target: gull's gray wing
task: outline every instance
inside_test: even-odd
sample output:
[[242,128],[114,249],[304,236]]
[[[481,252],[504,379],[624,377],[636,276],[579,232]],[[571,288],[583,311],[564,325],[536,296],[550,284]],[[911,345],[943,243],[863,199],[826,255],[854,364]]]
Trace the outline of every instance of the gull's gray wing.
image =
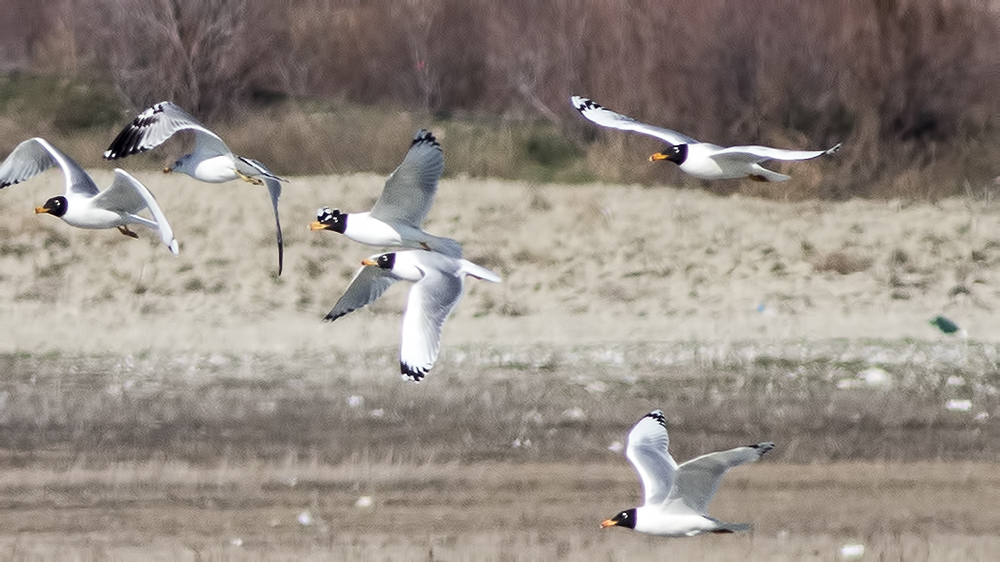
[[677,464],[668,452],[669,442],[665,419],[661,410],[655,410],[642,418],[629,433],[625,455],[638,474],[643,489],[644,505],[658,504],[666,500],[672,488]]
[[276,231],[276,236],[278,248],[278,275],[281,275],[283,267],[283,239],[281,229],[278,204],[282,189],[280,182],[285,180],[272,173],[264,164],[256,160],[236,155],[235,160],[238,171],[249,176],[261,176],[267,188],[272,204],[275,219]]
[[607,109],[592,100],[578,96],[571,96],[571,103],[585,118],[601,126],[621,130],[635,132],[657,138],[671,145],[699,143],[699,141],[675,131],[669,129],[653,126]]
[[327,315],[322,320],[327,321],[333,321],[355,310],[373,302],[383,294],[397,279],[389,271],[376,266],[363,266],[355,275],[347,289]]
[[276,179],[266,177],[264,180],[266,186],[272,203],[276,228],[276,235],[278,250],[278,275],[281,275],[283,267],[283,241],[278,208],[278,203],[281,193],[281,183]]
[[781,160],[786,161],[807,160],[834,153],[838,151],[842,144],[838,144],[828,150],[811,151],[789,150],[760,146],[737,146],[722,148],[714,153],[711,158],[718,160],[725,159],[746,162],[761,162],[769,160]]
[[21,142],[0,165],[0,189],[24,181],[57,164],[62,170],[65,178],[65,192],[67,196],[71,194],[92,197],[99,193],[99,189],[87,173],[72,159],[44,139],[37,137]]
[[195,151],[207,155],[228,155],[232,153],[227,145],[215,134],[178,106],[168,101],[163,101],[148,108],[135,117],[133,121],[120,132],[104,153],[104,158],[112,160],[122,158],[157,147],[177,132],[187,130],[195,132]]
[[142,210],[148,208],[154,219],[156,228],[164,244],[176,255],[179,249],[171,228],[166,218],[155,199],[145,186],[135,178],[123,170],[115,168],[115,176],[111,186],[96,196],[93,201],[94,206],[131,215],[135,215]]
[[424,270],[424,277],[415,283],[411,289],[403,317],[400,347],[400,361],[402,375],[407,379],[419,382],[433,366],[439,353],[443,323],[457,305],[463,294],[464,275],[460,273],[455,276],[427,266]]
[[759,444],[706,454],[681,464],[676,471],[673,489],[667,499],[668,504],[678,503],[699,514],[706,515],[708,504],[716,492],[724,474],[731,468],[758,460],[765,453],[774,448],[774,443],[764,442]]
[[408,152],[403,161],[387,180],[382,193],[371,212],[372,217],[390,223],[401,223],[419,228],[431,208],[441,175],[444,169],[443,153],[439,143],[429,131],[421,129],[416,134]]

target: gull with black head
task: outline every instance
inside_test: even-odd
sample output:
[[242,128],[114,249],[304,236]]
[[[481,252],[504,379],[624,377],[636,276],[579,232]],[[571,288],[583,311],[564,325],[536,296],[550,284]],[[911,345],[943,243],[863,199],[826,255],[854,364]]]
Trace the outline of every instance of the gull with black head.
[[578,96],[571,96],[571,102],[584,118],[600,126],[643,134],[663,141],[668,144],[663,150],[650,156],[649,161],[669,161],[678,165],[681,171],[704,180],[748,178],[764,182],[779,182],[789,180],[789,176],[764,168],[761,164],[770,160],[793,161],[808,160],[837,152],[840,148],[840,143],[826,150],[810,151],[788,150],[755,145],[725,147],[699,141],[676,131],[647,124],[607,109],[592,100]]
[[[143,184],[122,169],[115,169],[112,184],[101,192],[90,176],[71,158],[44,139],[36,137],[20,143],[0,165],[0,189],[26,180],[54,166],[60,166],[65,179],[65,191],[63,195],[51,197],[43,205],[36,208],[35,213],[56,216],[72,226],[89,229],[103,229],[116,228],[127,237],[138,238],[137,234],[127,227],[131,224],[144,225],[158,232],[163,243],[176,255],[179,249],[171,228],[153,196]],[[137,214],[145,209],[149,209],[152,220]]]
[[374,246],[403,247],[435,251],[453,258],[462,258],[462,246],[453,239],[434,236],[422,230],[421,226],[431,208],[444,167],[444,161],[441,146],[431,132],[422,129],[417,132],[403,161],[387,179],[382,193],[370,212],[343,213],[338,209],[322,208],[317,211],[317,220],[311,224],[311,230],[331,230],[342,234],[355,241]]
[[501,282],[501,278],[494,272],[468,261],[429,251],[409,250],[372,256],[362,261],[362,268],[356,273],[349,286],[330,312],[324,317],[324,321],[333,321],[376,300],[396,281],[403,280],[412,282],[402,322],[399,357],[402,377],[406,380],[420,382],[434,365],[440,349],[441,333],[444,322],[458,304],[464,292],[464,280],[467,275],[495,283]]
[[111,160],[119,159],[155,148],[177,133],[183,131],[194,132],[195,142],[193,151],[180,157],[172,164],[164,168],[164,173],[179,172],[201,181],[212,183],[220,183],[238,179],[257,185],[266,185],[273,206],[278,252],[278,276],[283,270],[283,243],[278,206],[283,178],[278,177],[257,160],[235,155],[217,134],[208,129],[180,107],[167,100],[151,106],[140,113],[117,136],[104,153],[104,158]]
[[766,442],[703,455],[678,465],[668,451],[669,442],[664,415],[661,410],[655,410],[642,418],[630,431],[625,455],[639,476],[643,488],[644,502],[642,506],[621,511],[613,517],[602,522],[602,528],[617,526],[648,534],[672,537],[684,537],[707,533],[731,533],[750,529],[749,525],[722,522],[707,515],[707,508],[725,473],[731,468],[758,460],[761,456],[774,448],[774,443]]

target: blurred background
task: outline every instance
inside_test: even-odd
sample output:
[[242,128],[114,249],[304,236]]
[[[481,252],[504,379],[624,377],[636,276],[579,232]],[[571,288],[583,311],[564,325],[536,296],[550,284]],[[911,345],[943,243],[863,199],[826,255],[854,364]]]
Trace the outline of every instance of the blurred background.
[[[951,194],[988,194],[1000,169],[1000,97],[1000,10],[993,0],[873,0],[830,3],[789,0],[574,0],[489,2],[484,0],[296,0],[279,4],[262,0],[50,0],[5,0],[0,15],[0,151],[36,134],[80,145],[73,157],[97,165],[101,149],[135,112],[164,98],[177,102],[227,137],[238,153],[249,153],[284,175],[390,170],[394,163],[385,146],[412,133],[411,115],[450,136],[448,173],[560,182],[603,181],[677,184],[790,199],[872,197],[935,198]],[[590,97],[614,110],[718,144],[760,144],[799,149],[821,149],[843,141],[844,148],[834,161],[796,166],[827,173],[799,173],[794,186],[764,186],[725,182],[703,185],[668,166],[647,166],[645,153],[659,148],[654,140],[597,129],[574,113],[567,99],[573,94]]]

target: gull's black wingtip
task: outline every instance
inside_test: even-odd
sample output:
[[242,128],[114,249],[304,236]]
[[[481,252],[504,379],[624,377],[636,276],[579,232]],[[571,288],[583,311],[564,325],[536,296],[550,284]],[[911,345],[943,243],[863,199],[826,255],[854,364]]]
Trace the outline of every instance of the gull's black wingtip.
[[419,144],[430,144],[431,146],[440,148],[440,145],[433,133],[426,129],[419,129],[416,133],[412,142],[411,143],[411,147]]
[[421,382],[429,370],[417,367],[413,367],[403,362],[400,362],[401,374],[404,380],[405,380],[417,383]]
[[601,105],[588,98],[577,96],[571,96],[571,102],[578,111],[583,112],[588,110],[603,109]]
[[666,422],[665,417],[661,409],[657,409],[644,416],[644,418],[650,418],[658,422],[661,426],[666,427]]

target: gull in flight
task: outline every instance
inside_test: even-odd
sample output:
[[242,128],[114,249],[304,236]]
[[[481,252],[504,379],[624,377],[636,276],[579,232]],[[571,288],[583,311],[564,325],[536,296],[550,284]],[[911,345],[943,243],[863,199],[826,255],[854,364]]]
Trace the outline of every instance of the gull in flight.
[[[116,228],[123,234],[136,239],[138,235],[128,228],[128,224],[140,224],[157,231],[165,244],[175,256],[179,250],[171,228],[153,196],[145,186],[124,170],[115,169],[113,183],[105,190],[101,192],[90,176],[72,159],[44,139],[36,137],[20,143],[0,166],[0,189],[26,180],[56,165],[62,169],[65,179],[65,193],[48,199],[43,205],[35,209],[35,213],[46,213],[60,218],[71,226],[90,229],[103,229]],[[141,210],[148,208],[154,220],[138,215]]]
[[708,504],[716,492],[724,474],[731,468],[758,460],[765,453],[774,448],[774,443],[766,442],[703,455],[678,465],[668,452],[669,440],[662,410],[655,410],[642,418],[629,433],[626,456],[639,475],[644,494],[644,504],[640,507],[625,510],[602,522],[602,528],[618,526],[649,534],[673,537],[692,536],[703,533],[730,533],[749,529],[750,525],[725,523],[706,515]]
[[403,316],[400,343],[400,366],[403,379],[419,383],[433,366],[439,353],[442,327],[444,322],[457,305],[464,292],[464,279],[466,275],[497,283],[502,279],[492,271],[463,259],[458,259],[436,252],[411,250],[376,255],[362,261],[362,267],[355,275],[348,288],[324,319],[331,322],[376,300],[398,279],[413,282]]
[[283,268],[283,244],[278,207],[278,203],[281,193],[281,181],[287,181],[272,173],[259,161],[235,155],[217,134],[208,129],[181,108],[169,101],[163,101],[144,110],[127,126],[121,131],[104,153],[104,158],[111,160],[119,159],[155,148],[179,131],[193,131],[195,136],[195,144],[193,152],[180,157],[177,161],[163,169],[164,173],[179,172],[201,181],[212,183],[227,182],[238,178],[256,185],[266,185],[273,206],[278,250],[278,276]]
[[837,152],[842,147],[840,143],[826,150],[812,151],[789,150],[760,146],[742,146],[722,147],[714,144],[701,142],[675,131],[646,124],[621,114],[611,111],[589,99],[573,95],[570,102],[585,118],[600,126],[643,134],[657,138],[667,143],[667,148],[650,156],[650,161],[666,160],[677,164],[682,171],[705,180],[747,178],[765,182],[779,182],[789,180],[789,176],[764,168],[761,163],[773,160],[794,161],[811,159]]
[[339,209],[322,208],[317,211],[317,220],[311,224],[311,230],[331,230],[342,234],[355,241],[374,246],[405,247],[435,251],[454,258],[462,258],[462,246],[452,239],[433,236],[422,230],[421,226],[432,205],[439,181],[444,169],[444,161],[441,147],[431,132],[422,129],[417,132],[403,161],[388,178],[381,195],[370,212],[341,213]]

